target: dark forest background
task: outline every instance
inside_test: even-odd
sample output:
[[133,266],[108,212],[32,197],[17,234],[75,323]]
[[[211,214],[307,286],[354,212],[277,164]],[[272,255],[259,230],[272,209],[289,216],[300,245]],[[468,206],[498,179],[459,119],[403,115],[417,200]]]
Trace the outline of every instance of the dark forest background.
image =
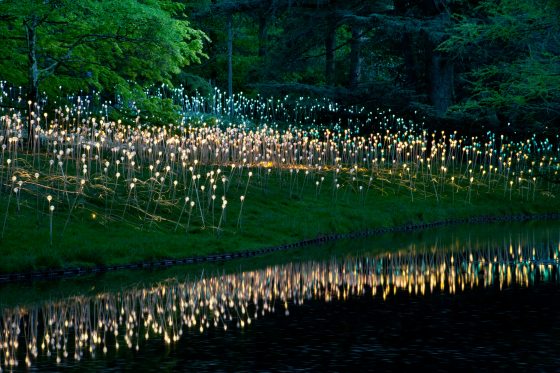
[[0,78],[19,95],[21,105],[74,92],[96,92],[116,108],[119,100],[133,100],[144,110],[159,111],[158,118],[166,118],[165,111],[173,111],[174,102],[150,94],[150,87],[181,87],[189,94],[211,95],[215,86],[226,92],[243,92],[248,96],[328,97],[347,105],[362,105],[372,110],[379,107],[404,115],[416,113],[438,126],[524,133],[557,133],[560,120],[560,1],[556,0],[408,0],[198,0],[186,1],[164,0],[42,0],[0,0]]

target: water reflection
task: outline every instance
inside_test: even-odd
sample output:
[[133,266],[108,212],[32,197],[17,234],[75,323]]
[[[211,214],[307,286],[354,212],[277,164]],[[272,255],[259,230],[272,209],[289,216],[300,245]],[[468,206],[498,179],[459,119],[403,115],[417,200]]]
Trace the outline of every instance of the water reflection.
[[455,245],[451,248],[412,248],[400,252],[374,255],[363,255],[323,261],[306,261],[266,267],[262,269],[237,273],[208,274],[203,272],[199,276],[182,281],[168,280],[148,288],[134,288],[88,297],[80,296],[49,302],[3,309],[0,324],[0,368],[9,369],[23,362],[30,366],[39,355],[49,357],[58,363],[65,359],[80,360],[123,348],[139,350],[147,339],[158,338],[168,345],[177,342],[188,327],[201,333],[210,328],[245,328],[270,312],[282,312],[289,316],[289,309],[311,299],[326,301],[344,300],[351,296],[378,296],[384,299],[398,292],[407,292],[418,296],[435,292],[455,293],[477,287],[495,286],[501,289],[515,284],[527,287],[539,282],[558,282],[558,256],[560,249],[560,241],[542,240],[533,241],[520,238],[497,247],[478,243],[474,245]]

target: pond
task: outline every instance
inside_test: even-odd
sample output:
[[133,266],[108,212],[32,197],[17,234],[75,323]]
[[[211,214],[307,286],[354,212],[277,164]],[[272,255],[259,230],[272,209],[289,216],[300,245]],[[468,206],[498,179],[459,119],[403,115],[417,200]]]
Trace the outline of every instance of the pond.
[[371,369],[398,370],[420,367],[446,371],[462,366],[471,370],[512,368],[537,370],[556,369],[560,363],[560,332],[558,256],[560,252],[560,225],[557,221],[507,224],[456,226],[424,231],[371,237],[365,240],[347,240],[244,260],[216,264],[175,267],[157,271],[132,271],[52,281],[0,285],[0,362],[3,371],[153,370],[274,371]]

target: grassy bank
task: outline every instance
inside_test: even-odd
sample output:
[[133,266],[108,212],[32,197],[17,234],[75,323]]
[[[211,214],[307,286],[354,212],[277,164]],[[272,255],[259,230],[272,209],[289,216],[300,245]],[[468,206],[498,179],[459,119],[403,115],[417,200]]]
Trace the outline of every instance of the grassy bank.
[[[254,182],[244,194],[251,202],[244,205],[241,217],[242,223],[238,224],[240,201],[232,202],[219,230],[215,227],[220,215],[215,213],[213,226],[209,221],[205,227],[194,225],[194,212],[189,230],[181,223],[178,227],[171,219],[139,224],[130,223],[135,211],[106,218],[86,203],[75,206],[69,219],[69,210],[52,215],[52,245],[50,241],[50,213],[35,211],[33,197],[19,200],[19,212],[16,206],[11,206],[5,222],[5,231],[0,250],[0,271],[4,273],[81,266],[111,265],[167,258],[174,258],[236,251],[294,242],[332,233],[345,233],[368,229],[484,215],[498,216],[524,214],[536,214],[560,211],[560,202],[550,193],[538,193],[535,199],[524,200],[482,187],[475,191],[471,191],[470,202],[467,190],[461,189],[439,193],[437,201],[432,193],[425,194],[420,188],[412,192],[398,185],[385,182],[382,192],[377,185],[363,196],[351,191],[339,191],[336,198],[328,191],[317,195],[314,187],[304,188],[290,195],[280,180],[270,176],[265,189]],[[4,198],[0,211],[9,210]]]

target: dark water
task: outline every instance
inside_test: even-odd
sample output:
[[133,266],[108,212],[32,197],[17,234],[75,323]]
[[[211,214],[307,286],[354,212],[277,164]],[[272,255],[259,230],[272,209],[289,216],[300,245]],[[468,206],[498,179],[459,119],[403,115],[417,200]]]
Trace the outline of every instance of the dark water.
[[[18,288],[20,297],[33,300],[19,304],[11,298],[2,311],[2,341],[9,346],[0,351],[3,370],[60,371],[384,371],[430,370],[434,371],[479,370],[554,371],[560,369],[560,313],[558,261],[560,224],[528,224],[521,226],[493,226],[481,231],[463,235],[444,230],[416,236],[413,243],[402,236],[395,236],[385,243],[394,250],[372,249],[374,242],[363,242],[364,247],[330,248],[326,256],[322,247],[317,252],[294,253],[295,260],[273,257],[231,267],[175,269],[171,272],[131,274],[132,278],[160,279],[153,282],[123,282],[121,289],[92,292],[95,283],[104,283],[102,278],[80,280],[83,291],[62,289],[66,281],[55,285],[61,288],[59,297],[52,288],[47,299],[40,300],[33,289],[47,289],[49,283],[5,287],[3,294]],[[19,366],[10,368],[5,352],[16,351]],[[26,355],[30,358],[31,368],[25,368]],[[19,344],[16,350],[9,345],[16,340]]]

